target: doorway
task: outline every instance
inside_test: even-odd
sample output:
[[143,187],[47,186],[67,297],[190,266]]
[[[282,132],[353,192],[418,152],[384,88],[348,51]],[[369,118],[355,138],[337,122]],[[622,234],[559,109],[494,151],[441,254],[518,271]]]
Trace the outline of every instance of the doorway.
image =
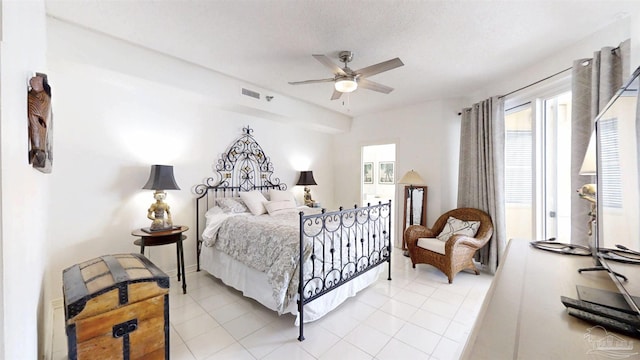
[[[391,200],[393,208],[395,209],[396,185],[397,176],[395,172],[396,156],[396,143],[391,144],[369,145],[362,147],[361,166],[361,205],[384,203]],[[396,212],[392,210],[392,224],[396,224]],[[391,242],[395,244],[393,233]]]

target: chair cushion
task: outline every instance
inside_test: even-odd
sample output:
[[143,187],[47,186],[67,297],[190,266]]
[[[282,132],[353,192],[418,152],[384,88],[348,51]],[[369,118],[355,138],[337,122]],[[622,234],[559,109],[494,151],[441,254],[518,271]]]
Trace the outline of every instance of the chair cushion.
[[421,248],[435,252],[444,255],[445,253],[445,244],[447,243],[436,238],[418,238],[417,242],[417,246]]
[[467,236],[474,237],[478,230],[480,225],[480,221],[466,221],[460,220],[450,216],[447,221],[441,233],[436,237],[441,241],[445,242],[452,236],[456,234],[462,234]]

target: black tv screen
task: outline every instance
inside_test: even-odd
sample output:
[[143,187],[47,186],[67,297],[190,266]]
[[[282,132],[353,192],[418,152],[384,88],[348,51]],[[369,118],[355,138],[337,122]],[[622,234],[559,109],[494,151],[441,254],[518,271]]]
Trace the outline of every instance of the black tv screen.
[[596,119],[597,159],[597,249],[622,249],[626,248],[636,251],[640,251],[640,130],[638,112],[638,71],[631,80],[627,83],[609,103]]
[[631,293],[626,289],[630,287],[625,278],[613,275],[611,261],[630,263],[638,263],[636,271],[640,271],[640,116],[638,105],[640,67],[621,90],[614,97],[596,119],[597,206],[595,246],[599,264],[610,270],[611,276],[621,292],[627,299],[631,308],[638,311],[638,306],[631,297],[640,295]]

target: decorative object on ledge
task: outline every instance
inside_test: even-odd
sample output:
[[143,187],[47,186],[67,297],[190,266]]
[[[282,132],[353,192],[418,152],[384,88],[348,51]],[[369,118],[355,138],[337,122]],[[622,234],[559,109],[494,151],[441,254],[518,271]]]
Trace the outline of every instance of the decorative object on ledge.
[[538,249],[544,250],[561,254],[571,255],[588,256],[592,255],[591,251],[588,247],[583,245],[562,243],[553,241],[543,240],[537,241],[531,241],[530,244],[534,247]]
[[168,230],[173,228],[172,218],[169,205],[164,202],[166,195],[165,190],[180,190],[174,178],[173,171],[173,166],[165,165],[152,165],[149,178],[143,189],[155,190],[154,195],[156,202],[152,204],[148,210],[147,217],[153,222],[149,228],[143,228],[143,230],[148,232]]
[[[409,185],[405,193],[405,207],[404,214],[405,218],[403,230],[403,234],[405,229],[409,226],[416,224],[426,226],[426,187],[420,186],[418,204],[417,203],[419,211],[417,215],[418,219],[417,224],[415,221],[416,214],[415,213],[416,203],[414,200],[414,190],[418,189],[414,186],[424,184],[424,180],[417,172],[412,169],[405,174],[399,181],[400,184],[407,184]],[[406,240],[403,235],[403,240],[402,248],[404,256],[409,256],[406,245]]]
[[215,165],[216,176],[205,179],[203,183],[195,186],[194,191],[197,195],[204,195],[208,189],[215,188],[228,196],[232,195],[237,196],[240,191],[247,191],[256,190],[265,191],[269,189],[287,190],[286,184],[281,184],[279,178],[272,178],[274,168],[269,157],[265,155],[264,151],[251,134],[254,130],[248,126],[243,129],[243,134],[231,144],[225,153],[221,154]]
[[312,198],[310,191],[309,185],[317,185],[317,184],[313,176],[313,171],[301,171],[299,179],[296,185],[304,185],[304,201],[306,206],[313,207],[315,202]]
[[[588,224],[588,235],[592,236],[593,230],[592,232],[593,225],[596,221],[596,215],[597,211],[596,206],[596,190],[597,184],[584,184],[580,189],[577,190],[579,197],[590,202],[590,208]],[[587,176],[595,176],[597,173],[596,165],[595,130],[591,136],[579,174]]]

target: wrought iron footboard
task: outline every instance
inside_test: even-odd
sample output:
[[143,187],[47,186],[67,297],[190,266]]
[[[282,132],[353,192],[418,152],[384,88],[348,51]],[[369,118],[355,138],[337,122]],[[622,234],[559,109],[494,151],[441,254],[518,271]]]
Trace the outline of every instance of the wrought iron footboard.
[[391,201],[361,208],[341,209],[339,211],[308,215],[300,212],[299,279],[299,292],[298,307],[300,320],[298,341],[304,340],[303,328],[304,324],[303,311],[304,305],[350,281],[385,262],[389,265],[388,280],[391,280]]

